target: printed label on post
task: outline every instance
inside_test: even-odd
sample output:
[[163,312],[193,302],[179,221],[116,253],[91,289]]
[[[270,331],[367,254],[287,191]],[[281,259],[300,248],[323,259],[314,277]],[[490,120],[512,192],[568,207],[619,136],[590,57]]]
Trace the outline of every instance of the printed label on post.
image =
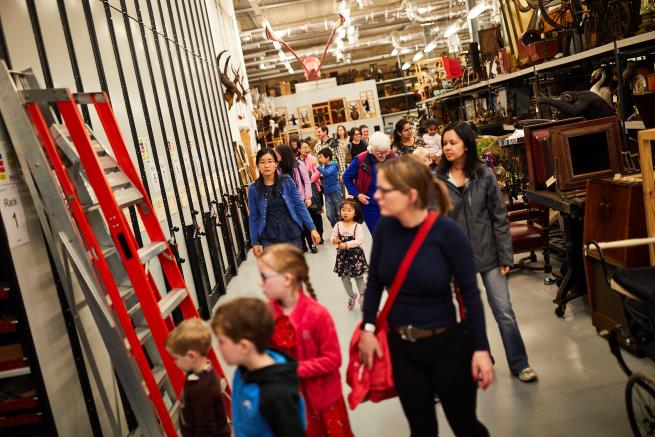
[[30,241],[27,229],[27,225],[24,212],[20,198],[17,190],[15,184],[8,184],[0,187],[0,210],[6,233],[9,245],[12,248],[26,243]]

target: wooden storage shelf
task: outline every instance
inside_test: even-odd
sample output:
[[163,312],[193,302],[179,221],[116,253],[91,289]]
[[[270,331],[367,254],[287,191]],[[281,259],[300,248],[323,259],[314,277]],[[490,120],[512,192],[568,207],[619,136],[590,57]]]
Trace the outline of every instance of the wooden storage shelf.
[[38,424],[43,422],[43,414],[40,412],[36,412],[34,413],[30,413],[12,416],[8,416],[0,417],[0,429],[4,429],[17,427],[22,426],[33,425]]
[[17,332],[18,320],[0,320],[0,334],[6,333]]
[[16,411],[32,409],[38,407],[38,397],[35,396],[31,397],[12,399],[8,399],[4,401],[0,401],[0,413],[3,413]]
[[404,97],[408,95],[413,95],[416,93],[412,92],[408,92],[404,93],[395,94],[388,96],[378,97],[379,102],[380,101],[388,99],[403,97]]

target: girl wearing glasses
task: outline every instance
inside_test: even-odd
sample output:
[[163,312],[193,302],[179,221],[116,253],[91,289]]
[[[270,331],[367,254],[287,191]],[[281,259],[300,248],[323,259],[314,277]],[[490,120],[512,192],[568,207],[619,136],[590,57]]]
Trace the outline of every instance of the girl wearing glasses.
[[287,242],[301,248],[303,229],[310,230],[313,245],[318,244],[321,239],[293,180],[287,175],[280,176],[277,171],[278,158],[275,150],[268,148],[263,148],[256,154],[256,162],[260,175],[256,181],[249,186],[248,196],[250,237],[254,255],[259,258],[264,248],[276,243]]
[[276,244],[266,249],[258,262],[261,279],[260,285],[272,308],[275,321],[275,327],[271,342],[271,346],[295,358],[298,362],[297,373],[300,378],[300,387],[307,406],[307,427],[306,436],[319,437],[353,437],[343,395],[339,368],[341,364],[341,355],[339,343],[334,323],[327,309],[316,301],[316,296],[309,280],[308,266],[304,257],[300,250],[288,244]]

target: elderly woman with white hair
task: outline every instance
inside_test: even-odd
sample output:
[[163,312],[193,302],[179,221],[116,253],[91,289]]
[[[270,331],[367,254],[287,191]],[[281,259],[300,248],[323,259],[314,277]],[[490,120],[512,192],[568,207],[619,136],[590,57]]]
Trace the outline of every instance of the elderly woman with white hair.
[[342,176],[343,182],[349,194],[355,197],[361,206],[361,210],[368,228],[372,234],[380,217],[380,211],[379,206],[373,195],[376,190],[377,174],[376,165],[381,162],[394,157],[394,152],[390,150],[390,140],[388,136],[381,132],[376,132],[370,136],[367,150],[353,157],[352,161]]

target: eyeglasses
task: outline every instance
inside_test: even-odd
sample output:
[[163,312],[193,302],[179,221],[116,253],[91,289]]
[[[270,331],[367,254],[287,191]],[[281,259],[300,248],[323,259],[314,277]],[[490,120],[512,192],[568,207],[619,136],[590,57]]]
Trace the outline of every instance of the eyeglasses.
[[284,274],[282,273],[265,274],[262,272],[260,272],[260,277],[263,283],[270,279],[281,276],[284,276]]
[[394,188],[386,188],[378,186],[376,187],[376,191],[378,191],[384,196],[389,193],[394,191],[398,191],[398,189]]
[[357,132],[356,133],[355,131],[354,136],[361,135],[361,133]]
[[263,161],[259,161],[259,165],[266,166],[271,165],[275,165],[276,163],[276,161],[271,160],[265,161],[261,160]]

